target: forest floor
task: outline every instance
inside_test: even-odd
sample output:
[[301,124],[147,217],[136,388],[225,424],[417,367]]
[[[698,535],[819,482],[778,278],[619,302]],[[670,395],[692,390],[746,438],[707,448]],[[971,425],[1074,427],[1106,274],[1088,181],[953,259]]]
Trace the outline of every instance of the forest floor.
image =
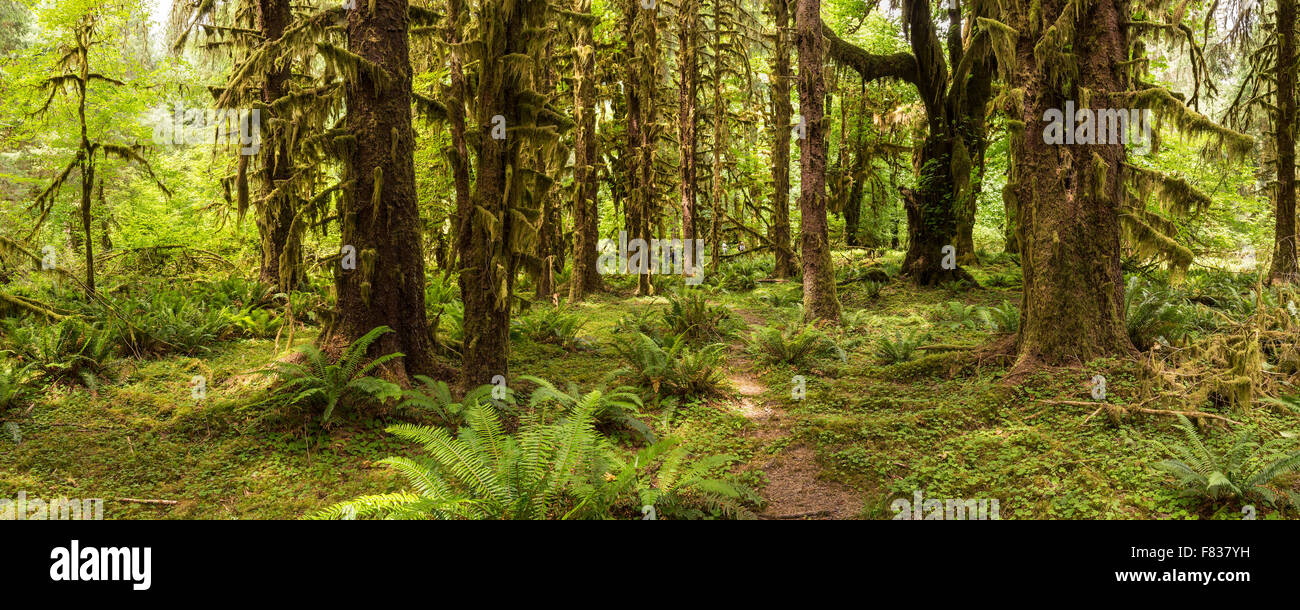
[[[803,367],[761,365],[745,348],[747,330],[728,340],[728,387],[723,397],[647,403],[645,418],[658,430],[678,435],[693,452],[734,454],[733,477],[766,499],[754,512],[765,519],[889,519],[894,499],[997,499],[1001,518],[1242,518],[1239,504],[1221,504],[1217,510],[1180,497],[1172,479],[1151,466],[1165,457],[1152,443],[1178,437],[1174,417],[1135,415],[1118,424],[1084,406],[1050,401],[1089,401],[1088,379],[1104,373],[1112,402],[1123,403],[1136,392],[1136,364],[1108,359],[1030,376],[1014,388],[1001,383],[1006,366],[995,361],[954,373],[940,354],[886,367],[876,355],[877,339],[901,331],[928,333],[927,345],[979,346],[996,338],[987,330],[946,322],[948,302],[986,306],[1018,302],[1018,286],[998,280],[1002,267],[973,268],[983,287],[919,289],[897,279],[872,296],[859,281],[842,285],[840,298],[853,323],[832,334],[846,357],[814,359]],[[329,430],[282,413],[269,413],[257,402],[269,379],[253,374],[286,350],[283,340],[225,341],[203,356],[118,361],[111,379],[94,390],[56,385],[19,424],[20,443],[0,438],[0,498],[24,489],[29,497],[105,498],[105,518],[295,519],[340,500],[401,488],[397,475],[374,463],[385,456],[414,454],[413,448],[384,432],[394,414],[344,412]],[[613,329],[620,317],[639,309],[662,310],[667,299],[604,293],[577,307],[587,317],[582,332],[593,348],[574,350],[523,341],[513,347],[510,372],[595,388],[621,365],[607,344],[621,339]],[[798,284],[763,283],[748,291],[709,295],[751,329],[798,319],[798,302],[774,306],[773,293],[797,294]],[[1298,416],[1260,409],[1252,417],[1273,430],[1300,430]],[[207,399],[192,400],[189,381],[200,373],[210,379]],[[298,330],[295,347],[314,340],[314,330]],[[1259,506],[1259,518],[1282,518],[1278,510]],[[800,375],[807,385],[804,399],[792,392]],[[124,499],[161,499],[175,504],[139,503]]]

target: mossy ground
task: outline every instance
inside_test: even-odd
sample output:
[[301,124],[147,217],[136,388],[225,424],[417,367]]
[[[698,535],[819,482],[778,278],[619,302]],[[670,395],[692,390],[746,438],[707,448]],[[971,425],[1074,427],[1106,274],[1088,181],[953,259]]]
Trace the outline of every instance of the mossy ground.
[[[877,339],[898,329],[915,328],[930,335],[929,343],[976,346],[995,338],[986,330],[949,326],[941,317],[947,301],[986,306],[1018,301],[1018,286],[1005,280],[1015,267],[990,265],[973,270],[984,287],[919,289],[896,279],[872,297],[860,281],[840,287],[845,312],[857,312],[856,326],[833,332],[847,359],[822,358],[800,367],[757,365],[744,349],[745,331],[731,341],[730,362],[744,366],[761,385],[756,401],[784,410],[785,433],[763,437],[734,390],[728,396],[648,405],[646,417],[658,429],[679,435],[695,452],[736,454],[735,476],[762,493],[768,481],[761,465],[796,446],[810,448],[820,478],[852,491],[852,517],[891,518],[890,501],[921,491],[928,498],[998,499],[1002,518],[1102,519],[1241,518],[1240,504],[1229,501],[1213,506],[1179,496],[1171,478],[1151,467],[1163,457],[1150,441],[1175,439],[1174,418],[1136,414],[1118,424],[1086,407],[1048,401],[1090,401],[1087,381],[1096,373],[1107,375],[1109,400],[1122,404],[1136,393],[1137,375],[1132,363],[1107,360],[1031,376],[1015,387],[1001,383],[1006,367],[994,361],[950,377],[942,357],[927,357],[922,364],[883,365],[875,353]],[[390,455],[415,452],[383,431],[394,413],[344,411],[336,424],[325,430],[304,414],[269,412],[263,403],[267,379],[253,374],[283,352],[270,339],[219,343],[205,356],[118,361],[112,378],[92,392],[80,387],[54,386],[19,423],[21,443],[0,438],[0,496],[105,498],[105,518],[294,519],[340,500],[400,488],[397,476],[373,462]],[[638,308],[663,309],[663,297],[634,298],[613,291],[575,307],[587,318],[581,333],[591,345],[577,350],[517,340],[511,356],[512,375],[532,375],[586,389],[604,383],[621,365],[608,344],[625,338],[614,331],[616,320]],[[770,294],[797,292],[797,284],[762,284],[749,292],[710,292],[710,301],[725,305],[751,326],[797,320],[798,306],[773,307]],[[1298,417],[1258,406],[1240,418],[1273,431],[1300,429]],[[199,373],[210,379],[207,399],[193,401],[188,383]],[[806,399],[794,400],[790,390],[796,374],[807,379]],[[1271,507],[1258,506],[1259,518],[1295,517]],[[119,498],[177,500],[177,504],[137,504]],[[1226,442],[1230,434],[1218,429],[1208,433],[1213,445]],[[314,330],[298,331],[295,344],[312,341]]]

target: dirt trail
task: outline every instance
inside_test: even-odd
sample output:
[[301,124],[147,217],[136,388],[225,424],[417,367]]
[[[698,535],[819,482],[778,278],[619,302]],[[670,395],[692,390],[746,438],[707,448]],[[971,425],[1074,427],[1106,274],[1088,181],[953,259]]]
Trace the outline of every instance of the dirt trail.
[[[862,497],[844,484],[818,478],[821,471],[813,448],[801,443],[783,447],[772,457],[765,450],[777,443],[786,442],[798,418],[788,413],[781,401],[768,401],[762,397],[769,390],[762,380],[753,373],[754,363],[746,355],[732,357],[728,363],[728,378],[738,392],[737,409],[755,425],[749,435],[761,443],[758,460],[751,466],[766,472],[768,482],[762,493],[768,504],[759,515],[759,519],[851,519],[861,511]],[[766,321],[751,311],[735,310],[736,314],[752,325],[763,325]]]

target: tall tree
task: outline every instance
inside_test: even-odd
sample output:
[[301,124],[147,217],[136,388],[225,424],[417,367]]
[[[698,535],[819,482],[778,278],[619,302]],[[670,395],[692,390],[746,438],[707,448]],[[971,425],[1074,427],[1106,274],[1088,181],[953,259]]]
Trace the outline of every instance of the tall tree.
[[[96,290],[92,212],[92,199],[97,170],[107,157],[113,156],[142,166],[159,189],[170,197],[170,192],[154,175],[151,167],[142,154],[143,146],[117,144],[102,138],[91,138],[87,117],[89,93],[92,84],[97,82],[109,85],[126,86],[123,82],[92,70],[90,53],[93,47],[103,43],[100,37],[98,16],[92,12],[77,20],[71,31],[71,42],[62,47],[58,66],[58,73],[42,81],[41,86],[48,91],[48,97],[36,114],[43,115],[48,111],[56,95],[71,90],[75,96],[79,133],[76,154],[72,160],[33,201],[32,206],[38,212],[39,218],[29,235],[35,235],[47,220],[63,184],[76,169],[80,179],[80,199],[79,212],[83,233],[85,271],[84,292],[89,298]],[[100,192],[102,201],[102,180],[101,176]]]
[[[1012,173],[1024,280],[1020,333],[1017,339],[1017,369],[1084,362],[1097,357],[1130,352],[1134,348],[1125,329],[1124,294],[1120,260],[1122,239],[1130,242],[1137,252],[1158,253],[1176,269],[1190,263],[1191,253],[1164,230],[1172,224],[1145,208],[1145,193],[1160,192],[1165,210],[1184,210],[1207,204],[1208,198],[1182,181],[1127,163],[1125,140],[1143,132],[1150,118],[1119,122],[1117,109],[1139,108],[1164,116],[1187,137],[1197,137],[1230,158],[1242,158],[1253,146],[1252,138],[1219,126],[1189,108],[1172,92],[1142,80],[1148,62],[1138,42],[1143,35],[1191,31],[1180,26],[1182,11],[1170,12],[1167,23],[1134,18],[1129,0],[1095,0],[1084,7],[1071,0],[1044,0],[1040,5],[1041,21],[1011,10],[1007,15],[1016,32],[1014,78],[1010,78],[1007,101],[1011,111]],[[1187,33],[1198,92],[1205,68],[1196,43]],[[1049,134],[1060,133],[1062,126],[1073,134],[1062,143]],[[1060,119],[1077,105],[1076,116],[1067,122]]]
[[[294,191],[288,184],[292,177],[293,165],[289,155],[289,141],[282,137],[271,137],[269,144],[260,154],[263,190],[262,199],[257,208],[257,221],[261,243],[261,262],[258,279],[283,291],[294,289],[304,278],[300,239],[304,222],[296,222],[299,206],[294,203]],[[290,0],[257,0],[257,25],[263,40],[276,41],[282,36],[291,19]],[[288,94],[292,65],[288,62],[273,62],[265,77],[261,94],[262,106],[272,113],[276,102]],[[261,131],[268,134],[291,122],[291,118],[266,116]]]
[[803,281],[803,300],[806,317],[838,324],[840,319],[840,305],[837,297],[828,238],[826,200],[826,161],[827,147],[825,122],[823,118],[825,91],[823,68],[826,44],[822,34],[822,24],[820,16],[820,0],[797,0],[795,19],[799,65],[798,84],[801,138],[801,185],[800,196]]
[[[682,0],[677,12],[679,89],[678,94],[678,138],[679,142],[681,230],[683,240],[691,240],[696,237],[697,171],[696,159],[697,145],[697,107],[699,78],[697,52],[699,40],[699,0]],[[694,248],[685,249],[684,269],[694,269]]]
[[791,240],[789,210],[791,121],[793,112],[790,99],[792,75],[790,63],[791,43],[789,0],[770,0],[770,10],[774,20],[774,34],[771,85],[773,128],[772,169],[773,191],[772,199],[773,215],[771,238],[774,243],[774,277],[787,278],[794,275],[794,259],[789,249]]
[[[596,132],[596,50],[592,35],[595,17],[576,20],[572,28],[574,47],[574,112],[576,127],[574,138],[574,200],[572,213],[574,242],[573,251],[573,265],[570,282],[570,301],[580,301],[589,293],[600,289],[602,284],[597,267],[598,219],[598,140]],[[575,0],[574,11],[581,16],[591,12],[591,0]]]
[[1296,0],[1278,0],[1277,13],[1278,56],[1276,63],[1276,96],[1277,118],[1275,122],[1277,183],[1275,194],[1275,220],[1274,251],[1269,278],[1271,282],[1291,283],[1300,280],[1300,266],[1297,261],[1296,192],[1295,164],[1296,160],[1295,132],[1296,128]]
[[355,71],[346,86],[347,113],[345,125],[352,138],[346,169],[350,185],[340,203],[341,245],[356,248],[357,268],[337,270],[338,319],[331,349],[356,339],[380,325],[394,329],[370,347],[373,353],[401,352],[405,356],[394,363],[393,372],[399,379],[412,374],[434,374],[429,327],[425,314],[425,269],[422,228],[415,192],[413,151],[411,75],[408,41],[408,5],[406,0],[374,0],[368,5],[360,2],[347,11],[346,29],[350,56]]

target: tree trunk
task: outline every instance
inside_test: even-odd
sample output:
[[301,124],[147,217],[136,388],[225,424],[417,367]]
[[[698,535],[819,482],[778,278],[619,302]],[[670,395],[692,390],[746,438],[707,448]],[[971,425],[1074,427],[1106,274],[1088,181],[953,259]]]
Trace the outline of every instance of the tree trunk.
[[[460,283],[464,309],[464,337],[463,382],[466,388],[489,383],[496,374],[508,378],[508,362],[510,317],[517,260],[513,247],[516,238],[511,203],[517,200],[518,181],[509,180],[519,166],[520,136],[508,132],[512,126],[521,126],[520,79],[510,77],[507,56],[528,54],[524,20],[525,12],[537,10],[536,1],[510,2],[492,0],[481,4],[480,23],[493,23],[496,27],[484,28],[476,102],[477,123],[480,127],[474,202],[489,214],[471,213],[470,230],[461,236],[462,262]],[[491,132],[503,119],[506,130],[504,139],[494,138]]]
[[92,157],[88,156],[81,164],[81,191],[80,212],[84,237],[85,260],[86,270],[86,284],[85,291],[88,298],[96,292],[96,282],[94,264],[94,242],[92,236],[92,229],[91,204],[95,170]]
[[1295,87],[1296,83],[1296,38],[1295,34],[1296,0],[1278,0],[1277,14],[1278,54],[1276,75],[1277,89],[1277,118],[1275,129],[1277,144],[1277,183],[1275,205],[1275,247],[1269,278],[1270,282],[1294,283],[1300,274],[1297,259],[1295,159],[1296,153],[1295,135],[1296,113]]
[[791,233],[789,213],[791,120],[793,112],[790,100],[790,93],[792,76],[790,62],[790,16],[788,0],[771,0],[776,32],[772,68],[773,136],[773,162],[772,175],[774,188],[772,201],[773,213],[772,239],[775,259],[774,276],[782,279],[794,276],[794,261],[790,251]]
[[[1055,64],[1036,63],[1035,36],[1022,34],[1017,44],[1018,75],[1016,86],[1024,87],[1024,136],[1014,138],[1019,177],[1017,189],[1024,282],[1016,371],[1025,371],[1041,365],[1080,364],[1099,357],[1133,351],[1125,328],[1120,253],[1120,171],[1125,152],[1122,144],[1092,145],[1051,145],[1044,142],[1046,110],[1063,108],[1066,100],[1061,87],[1066,67]],[[1091,107],[1121,107],[1126,86],[1121,66],[1128,48],[1124,24],[1129,13],[1127,0],[1098,0],[1078,19],[1075,44],[1087,40],[1088,54],[1078,56],[1077,77],[1072,86],[1089,90]],[[1041,11],[1046,23],[1055,23],[1068,3],[1064,0],[1044,0]]]
[[[682,239],[688,244],[696,237],[697,169],[696,161],[697,139],[697,119],[696,115],[698,86],[698,64],[696,50],[698,44],[699,0],[683,0],[678,10],[679,54],[678,68],[680,75],[678,114],[678,128],[680,163],[680,198],[682,225]],[[696,253],[693,248],[683,248],[683,269],[693,269]]]
[[[631,237],[644,240],[648,243],[651,238],[650,229],[656,209],[655,149],[658,133],[656,122],[656,92],[659,81],[658,40],[658,5],[650,9],[640,8],[640,0],[633,0],[639,8],[637,20],[639,33],[637,52],[637,78],[638,111],[640,123],[636,169],[639,174],[635,199],[637,211]],[[638,274],[636,295],[655,294],[650,272]]]
[[[910,29],[910,42],[918,67],[917,89],[925,106],[929,130],[915,164],[918,169],[917,189],[903,189],[904,205],[908,220],[908,247],[901,270],[918,285],[927,286],[947,281],[966,280],[973,283],[973,278],[956,264],[957,204],[965,192],[969,177],[970,159],[968,149],[960,136],[961,99],[950,96],[948,89],[949,74],[927,0],[905,0],[903,6],[904,17]],[[950,24],[949,51],[955,61],[962,53],[960,34],[953,43]]]
[[826,44],[822,36],[820,13],[820,0],[797,0],[796,23],[799,65],[798,86],[801,119],[804,124],[805,137],[801,140],[801,239],[805,317],[811,320],[825,320],[838,325],[840,317],[840,305],[837,298],[828,238],[826,207],[826,162],[827,146],[823,113],[824,90],[823,65]]
[[[582,301],[586,294],[601,289],[602,283],[596,264],[598,255],[597,246],[599,237],[598,220],[598,184],[595,164],[597,160],[597,141],[595,113],[595,95],[596,61],[591,24],[581,22],[575,26],[574,99],[576,129],[574,139],[574,177],[575,193],[573,209],[574,259],[570,282],[570,302]],[[575,12],[588,13],[591,9],[591,0],[575,0]]]
[[354,183],[340,207],[341,244],[357,249],[357,269],[339,271],[336,276],[339,317],[334,338],[348,343],[381,325],[394,329],[371,346],[371,356],[401,351],[404,355],[391,370],[399,380],[411,374],[434,374],[434,364],[430,355],[431,340],[424,307],[425,267],[422,245],[422,228],[415,194],[411,121],[411,71],[408,53],[406,0],[374,0],[372,11],[363,2],[348,12],[347,31],[350,51],[385,71],[392,82],[380,83],[363,71],[348,82],[346,127],[356,140],[348,162],[348,176]]
[[470,222],[473,216],[473,206],[469,172],[469,152],[466,137],[465,104],[468,93],[460,47],[465,20],[464,9],[464,0],[449,0],[444,27],[444,36],[448,46],[449,85],[446,104],[451,146],[449,153],[455,196],[455,210],[453,224],[455,231],[448,268],[455,268],[461,252],[461,247],[467,241],[462,237],[471,234]]
[[[267,140],[277,142],[261,151],[261,174],[263,190],[257,212],[257,221],[261,242],[260,281],[275,286],[282,291],[293,289],[303,280],[302,251],[294,224],[296,212],[292,190],[286,184],[284,192],[276,193],[276,188],[291,178],[292,170],[287,138],[271,136],[270,116],[265,116],[260,132],[267,135]],[[263,37],[268,40],[275,40],[281,37],[291,17],[289,0],[257,0],[258,26]],[[267,74],[262,91],[262,101],[268,108],[287,93],[291,66],[275,64]]]

